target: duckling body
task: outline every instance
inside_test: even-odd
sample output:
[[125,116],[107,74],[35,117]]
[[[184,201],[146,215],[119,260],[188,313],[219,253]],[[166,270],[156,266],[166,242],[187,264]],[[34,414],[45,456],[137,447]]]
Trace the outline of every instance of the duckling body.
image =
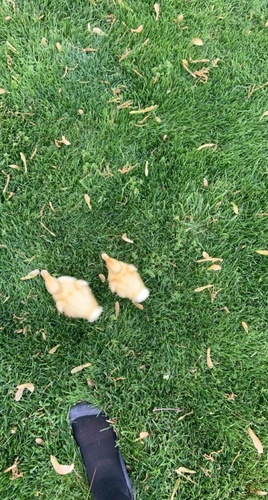
[[109,256],[103,252],[102,257],[106,264],[108,271],[108,281],[110,290],[115,293],[122,298],[127,298],[134,302],[140,303],[144,301],[149,295],[149,290],[145,286],[139,273],[136,267],[132,264],[128,264],[117,260]]
[[86,319],[90,322],[96,321],[100,315],[103,309],[97,302],[87,282],[83,280],[81,280],[68,276],[63,276],[56,278],[50,275],[47,270],[42,270],[41,274],[44,280],[47,290],[52,296],[55,302],[58,311],[66,316],[73,318],[79,318]]

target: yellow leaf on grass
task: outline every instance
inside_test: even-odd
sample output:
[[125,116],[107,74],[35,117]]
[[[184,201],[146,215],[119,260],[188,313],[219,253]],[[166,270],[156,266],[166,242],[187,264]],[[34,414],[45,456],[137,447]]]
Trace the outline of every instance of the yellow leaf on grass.
[[268,495],[268,493],[265,491],[261,490],[257,490],[253,488],[251,488],[250,491],[250,493],[253,493],[258,496],[264,496]]
[[62,136],[62,138],[61,142],[66,145],[70,145],[71,143],[67,140],[65,136]]
[[50,354],[54,354],[58,349],[60,346],[60,344],[55,345],[53,348],[50,349],[48,353]]
[[246,324],[243,320],[241,324],[242,324],[242,326],[246,332],[247,334],[248,332],[248,327],[247,322]]
[[192,72],[189,68],[189,64],[187,60],[185,59],[183,59],[182,62],[183,68],[195,78],[197,77],[195,73]]
[[265,27],[268,27],[268,19],[265,24]]
[[158,107],[158,105],[154,105],[147,107],[143,109],[129,111],[131,112],[128,113],[133,114],[141,114],[153,111],[157,109]]
[[9,164],[9,167],[13,169],[20,169],[20,167],[16,164]]
[[145,176],[147,177],[149,173],[148,166],[149,165],[148,161],[146,161],[145,166]]
[[135,441],[139,441],[148,437],[149,435],[149,433],[145,431],[141,431],[143,432],[140,432],[139,438],[136,438]]
[[203,45],[203,40],[202,42],[201,38],[197,37],[194,37],[191,41],[191,43],[192,45],[201,46]]
[[51,455],[50,458],[51,463],[54,469],[57,473],[61,475],[65,475],[73,471],[74,467],[74,465],[73,463],[69,465],[60,465],[55,456]]
[[119,58],[119,62],[121,62],[125,59],[130,55],[132,51],[128,49],[126,49],[123,55]]
[[141,33],[143,29],[143,25],[139,25],[137,29],[132,29],[131,27],[131,33]]
[[175,483],[170,500],[174,500],[176,493],[181,482],[181,480],[179,477]]
[[47,44],[46,38],[42,37],[41,42],[42,45],[44,46],[48,45]]
[[206,454],[206,453],[203,455],[205,459],[210,461],[213,462],[216,460],[213,457],[213,455],[217,455],[223,452],[224,446],[224,444],[221,449],[217,451],[213,451],[209,454]]
[[232,401],[234,401],[237,396],[235,393],[227,394],[229,393],[224,393],[224,397],[229,400]]
[[180,475],[187,473],[188,474],[196,474],[196,471],[195,470],[191,470],[182,466],[175,470],[177,471],[174,471]]
[[197,151],[201,151],[202,149],[209,148],[214,148],[216,151],[217,147],[217,144],[215,143],[207,143],[200,145],[197,149]]
[[216,271],[221,270],[221,266],[217,264],[215,264],[211,265],[211,266],[207,268],[207,271]]
[[195,474],[196,472],[196,471],[188,469],[184,467],[179,467],[176,471],[177,473],[185,479],[194,484],[195,484],[193,480],[187,475],[184,474]]
[[90,202],[90,198],[88,194],[85,194],[84,197],[86,203],[89,209],[92,210],[92,207]]
[[9,479],[14,480],[18,478],[23,477],[23,473],[18,471],[18,467],[19,457],[16,457],[14,462],[13,465],[7,468],[3,471],[3,473],[12,472],[12,477]]
[[118,104],[117,108],[118,110],[122,109],[126,109],[131,107],[132,103],[132,101],[126,101],[120,104]]
[[236,215],[238,215],[239,211],[238,206],[233,202],[231,202],[232,207],[233,205],[233,210]]
[[207,359],[207,365],[209,369],[212,369],[214,365],[213,364],[211,358],[210,351],[210,347],[208,347],[207,350],[207,356],[206,361]]
[[204,62],[206,63],[210,62],[210,59],[205,58],[199,59],[193,59],[190,57],[189,59],[190,63],[196,64],[199,63]]
[[258,254],[268,256],[268,250],[256,250],[256,254],[257,252]]
[[206,285],[201,287],[198,287],[194,289],[194,292],[201,292],[206,289],[213,287],[213,285],[211,284]]
[[249,426],[247,429],[247,432],[253,443],[255,447],[259,454],[263,453],[263,446],[260,440]]
[[[7,174],[6,177],[6,182],[2,192],[5,193],[7,190],[10,180],[10,174]],[[2,171],[3,173],[5,172],[3,171]]]
[[55,139],[54,141],[56,146],[59,148],[61,147],[61,144],[63,144],[67,146],[71,144],[66,138],[65,136],[62,136],[62,139],[60,140]]
[[115,314],[116,318],[118,318],[120,310],[120,305],[118,301],[115,303]]
[[37,152],[37,148],[36,146],[32,153],[30,157],[30,161],[31,159],[32,161],[35,156]]
[[50,234],[55,237],[56,237],[55,233],[50,230],[43,222],[40,222],[40,225]]
[[71,374],[74,374],[81,371],[86,368],[91,366],[91,364],[89,361],[88,363],[81,365],[80,365],[76,367],[71,370]]
[[179,421],[183,420],[185,417],[190,415],[194,413],[193,410],[179,417],[178,420]]
[[266,111],[261,115],[260,120],[264,117],[268,115],[268,110]]
[[159,3],[155,3],[154,5],[154,9],[156,14],[156,21],[158,21],[160,14],[160,7]]
[[41,438],[39,437],[35,439],[36,444],[38,444],[40,446],[44,446],[45,444],[44,440]]
[[221,258],[214,258],[210,256],[209,255],[208,253],[204,251],[203,253],[202,251],[203,259],[199,259],[195,261],[198,263],[207,262],[211,261],[212,262],[223,262],[223,259]]
[[123,233],[122,237],[121,237],[123,241],[130,243],[132,243],[133,245],[134,241],[128,238],[126,233]]
[[20,152],[20,157],[23,163],[24,167],[24,170],[26,174],[27,172],[27,165],[26,158],[24,154],[25,153]]
[[203,185],[204,187],[208,187],[209,184],[207,179],[205,178],[203,178]]
[[86,47],[86,48],[77,49],[81,52],[85,52],[83,53],[92,52],[97,52],[98,49],[90,47]]
[[144,439],[148,437],[149,435],[149,433],[145,431],[144,431],[140,433],[140,439]]
[[194,71],[194,75],[199,78],[202,83],[207,83],[208,79],[209,70],[211,69],[204,67],[200,70],[198,70]]
[[20,278],[20,280],[27,280],[31,279],[35,277],[40,273],[39,269],[36,269],[32,271],[25,276]]
[[211,475],[208,469],[205,468],[200,466],[200,468],[205,475],[207,477],[211,477]]
[[4,94],[6,91],[4,88],[0,88],[0,95]]
[[98,27],[94,27],[92,31],[99,36],[106,36],[106,33],[99,28]]
[[52,204],[50,200],[49,205],[49,206],[52,212],[55,212],[55,209]]
[[57,49],[60,53],[62,51],[62,47],[60,43],[58,42],[57,41],[56,46]]
[[184,19],[184,15],[182,14],[181,14],[177,16],[176,21],[179,25],[183,20]]
[[118,171],[122,174],[128,173],[130,171],[136,167],[136,165],[130,166],[132,165],[127,166],[129,165],[124,165],[122,169],[118,169]]
[[25,389],[28,389],[32,394],[34,390],[34,385],[31,383],[26,383],[24,384],[17,385],[17,391],[15,395],[15,401],[19,401],[21,398]]

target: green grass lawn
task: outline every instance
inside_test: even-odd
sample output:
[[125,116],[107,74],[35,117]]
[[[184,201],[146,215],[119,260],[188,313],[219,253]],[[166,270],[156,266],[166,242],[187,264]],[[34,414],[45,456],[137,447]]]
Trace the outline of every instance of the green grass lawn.
[[[90,500],[90,495],[79,452],[72,437],[68,416],[71,405],[83,399],[101,406],[114,422],[137,500],[199,499],[204,500],[258,498],[256,491],[268,491],[267,434],[268,376],[267,280],[267,256],[255,252],[268,249],[267,148],[267,55],[267,5],[265,0],[204,2],[167,0],[160,2],[160,15],[157,22],[153,0],[3,1],[0,16],[0,111],[1,215],[0,331],[1,359],[0,490],[2,499]],[[88,280],[104,312],[94,324],[59,316],[40,276],[26,282],[19,279],[35,269],[48,269],[54,276],[69,275]],[[116,299],[97,275],[106,272],[100,253],[104,252],[136,265],[151,293],[142,311],[122,298],[118,319],[115,315]],[[50,463],[50,455],[55,455],[61,464],[75,463],[74,473],[58,476]],[[223,260],[218,271],[208,270],[213,261],[197,263],[203,252]],[[33,382],[34,392],[25,391],[20,401],[15,401],[16,385]],[[250,427],[262,442],[264,453],[258,453],[246,430]],[[12,480],[12,472],[2,472],[13,464],[17,456],[19,477]],[[90,362],[91,366],[72,376],[71,368]],[[178,476],[179,466],[197,473]],[[125,231],[134,244],[124,242],[121,237]],[[212,368],[207,365],[207,348],[211,352]],[[137,440],[142,431],[149,432],[146,440]],[[90,195],[91,211],[85,202],[84,194]],[[64,136],[70,144],[54,144]],[[158,106],[141,114],[130,112]],[[194,289],[207,285],[213,286],[197,293]],[[36,437],[44,439],[44,446],[37,446]],[[197,36],[204,45],[190,43]],[[56,344],[61,344],[54,354],[48,353]],[[93,32],[93,27],[102,29],[104,35]],[[164,408],[180,408],[182,412],[168,411]],[[142,32],[130,32],[143,24]],[[171,496],[178,477],[177,492]],[[197,149],[207,143],[215,146]],[[187,59],[189,72],[182,65]]]

